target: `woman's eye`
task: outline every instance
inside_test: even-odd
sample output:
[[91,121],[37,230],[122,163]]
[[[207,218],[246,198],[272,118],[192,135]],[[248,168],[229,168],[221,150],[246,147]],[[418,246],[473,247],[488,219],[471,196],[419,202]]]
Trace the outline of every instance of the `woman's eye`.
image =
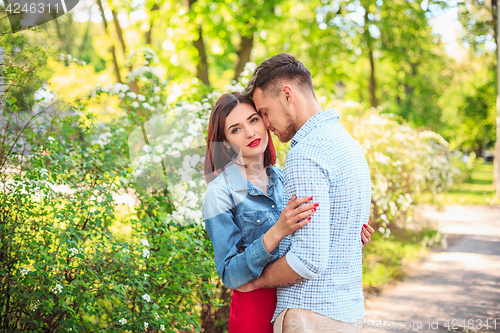
[[254,118],[251,120],[251,124],[252,123],[258,120],[258,118]]
[[235,133],[237,129],[238,131],[238,128],[237,128],[236,128],[232,130],[231,133]]

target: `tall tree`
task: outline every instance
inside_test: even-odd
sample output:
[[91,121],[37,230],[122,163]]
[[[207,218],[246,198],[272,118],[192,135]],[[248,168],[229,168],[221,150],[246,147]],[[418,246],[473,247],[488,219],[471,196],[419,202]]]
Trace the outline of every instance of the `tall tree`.
[[[117,58],[116,56],[115,47],[113,42],[111,42],[110,51],[112,55],[113,59],[113,63],[117,82],[122,83],[122,80],[120,75],[120,71]],[[108,25],[105,16],[104,8],[101,0],[97,0],[98,5],[99,7],[103,22],[105,32],[109,39],[112,40],[108,27]]]
[[[204,40],[203,39],[203,29],[202,24],[198,24],[197,28],[198,36],[193,42],[193,45],[196,49],[198,51],[199,59],[196,65],[196,75],[198,79],[202,81],[205,85],[210,86],[210,83],[208,69],[207,57]],[[193,4],[198,0],[183,0],[183,2],[189,13],[191,11]]]
[[[493,45],[496,53],[496,61],[495,65],[492,69],[495,73],[500,72],[499,29],[498,19],[499,15],[498,4],[498,0],[465,0],[458,2],[459,14],[459,21],[465,29],[461,39],[477,56],[490,52],[488,45]],[[496,136],[494,154],[494,183],[497,189],[497,196],[500,197],[500,165],[499,161],[500,157],[500,99],[498,96],[497,107],[497,111]],[[497,95],[500,95],[500,86],[497,86]],[[497,78],[498,83],[500,78]]]

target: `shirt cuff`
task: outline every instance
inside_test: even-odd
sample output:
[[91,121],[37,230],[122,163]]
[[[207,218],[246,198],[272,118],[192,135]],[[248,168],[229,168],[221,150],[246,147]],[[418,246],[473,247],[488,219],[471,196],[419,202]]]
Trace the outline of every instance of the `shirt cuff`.
[[270,253],[268,253],[264,246],[263,241],[263,235],[262,235],[255,241],[252,247],[252,254],[254,259],[260,266],[265,267],[273,258],[277,252],[277,247]]
[[285,257],[288,264],[294,271],[302,277],[306,279],[314,279],[319,276],[319,272],[317,273],[314,272],[310,270],[307,266],[307,264],[302,261],[296,254],[291,251],[287,252]]

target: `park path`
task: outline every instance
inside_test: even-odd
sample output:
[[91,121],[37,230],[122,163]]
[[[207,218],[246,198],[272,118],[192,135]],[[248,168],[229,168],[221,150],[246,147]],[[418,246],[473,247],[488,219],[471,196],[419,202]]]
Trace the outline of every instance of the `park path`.
[[[469,332],[500,332],[500,206],[447,206],[444,212],[438,212],[431,207],[420,208],[418,213],[431,220],[437,221],[439,230],[447,234],[448,246],[446,250],[431,254],[418,265],[408,278],[385,291],[380,296],[366,300],[366,322],[372,323],[372,327],[365,327],[362,333],[401,332],[430,332],[437,333],[448,332],[448,328],[443,326],[449,318],[450,326],[455,324],[456,331],[464,331],[463,327],[459,327],[465,318],[466,324],[472,318],[475,329],[469,329]],[[496,329],[492,322],[496,318]],[[489,319],[487,330],[485,320]],[[418,327],[418,323],[422,323],[422,328]],[[398,329],[398,325],[406,328]],[[432,324],[429,329],[429,320]]]

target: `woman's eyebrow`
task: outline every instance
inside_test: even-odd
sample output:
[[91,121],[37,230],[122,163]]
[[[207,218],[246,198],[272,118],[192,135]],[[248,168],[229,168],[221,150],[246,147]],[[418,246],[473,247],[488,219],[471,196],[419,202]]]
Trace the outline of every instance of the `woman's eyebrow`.
[[[239,123],[235,123],[237,124],[234,124],[230,126],[229,126],[227,130],[229,131],[231,128],[239,125]],[[258,113],[256,112],[252,114],[246,119],[249,120],[253,117],[253,116],[257,114],[258,116]]]

